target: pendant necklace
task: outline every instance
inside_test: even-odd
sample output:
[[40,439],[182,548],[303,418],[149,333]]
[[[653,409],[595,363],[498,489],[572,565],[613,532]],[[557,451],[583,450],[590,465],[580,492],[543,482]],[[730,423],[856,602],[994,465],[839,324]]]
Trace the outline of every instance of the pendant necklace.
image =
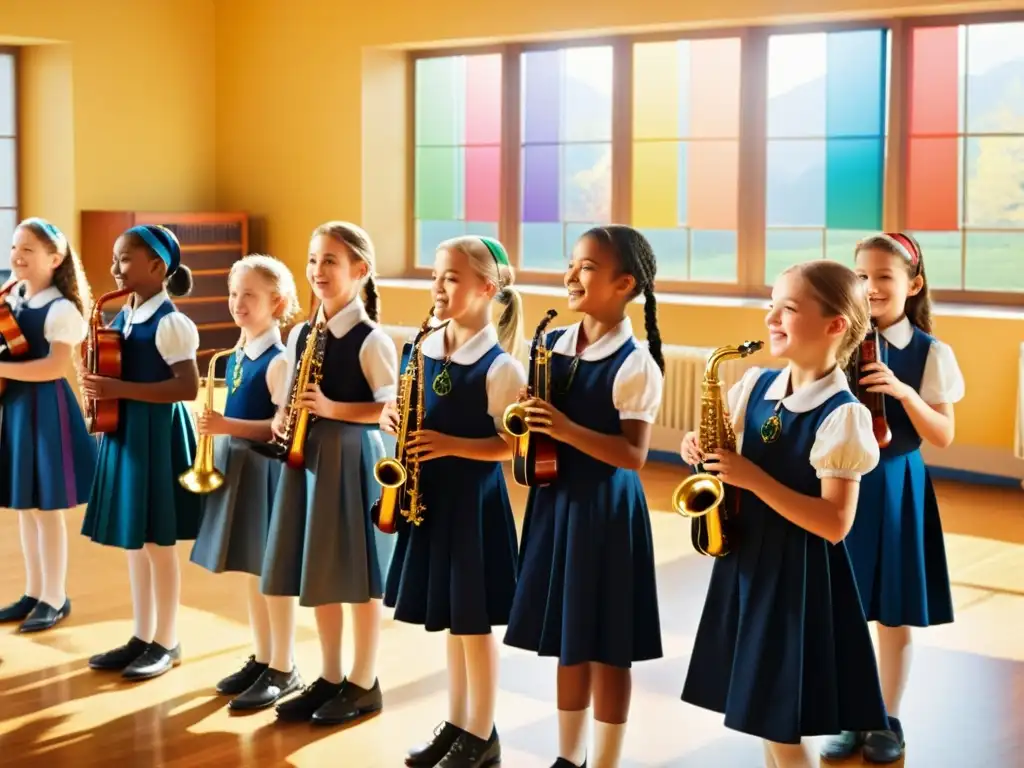
[[238,389],[242,382],[242,360],[244,352],[242,345],[235,351],[234,360],[233,374],[228,393],[230,394]]
[[[452,389],[452,381],[448,370],[451,364],[451,355],[449,354],[444,358],[442,370],[434,378],[432,384],[432,389],[436,395],[443,397],[449,394]],[[447,348],[447,338],[444,337],[445,348]]]
[[772,413],[761,426],[760,431],[761,440],[766,444],[770,444],[776,442],[782,434],[782,423],[780,413],[782,405],[782,399],[777,403]]

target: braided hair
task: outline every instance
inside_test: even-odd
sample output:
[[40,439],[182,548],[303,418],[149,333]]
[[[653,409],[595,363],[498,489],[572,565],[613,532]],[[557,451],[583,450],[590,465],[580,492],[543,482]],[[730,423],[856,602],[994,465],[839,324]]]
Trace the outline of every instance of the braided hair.
[[645,299],[645,330],[649,351],[661,371],[664,372],[664,361],[662,351],[662,342],[657,323],[657,306],[655,294],[656,258],[652,248],[646,237],[635,229],[622,225],[610,225],[589,229],[582,237],[590,237],[611,248],[619,259],[623,270],[634,278],[636,285],[633,297],[643,294]]

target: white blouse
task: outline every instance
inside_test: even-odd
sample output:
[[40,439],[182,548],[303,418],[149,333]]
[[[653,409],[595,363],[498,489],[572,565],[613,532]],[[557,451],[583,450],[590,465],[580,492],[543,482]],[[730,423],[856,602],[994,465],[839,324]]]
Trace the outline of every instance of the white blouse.
[[[268,365],[265,375],[266,384],[271,395],[272,402],[276,405],[282,405],[287,396],[283,390],[287,382],[287,368],[285,355],[282,351],[276,355]],[[281,337],[280,328],[275,325],[261,335],[248,341],[243,348],[243,352],[250,360],[255,361],[271,347],[276,344],[281,344]]]
[[[612,398],[621,420],[636,420],[652,423],[656,420],[661,406],[664,378],[662,372],[648,350],[646,343],[638,343],[637,347],[626,359],[616,373],[613,383]],[[615,353],[626,343],[634,340],[630,318],[626,317],[613,329],[583,350],[580,356],[581,361],[595,361],[604,359]],[[568,327],[551,348],[554,353],[574,357],[576,353],[580,323]]]
[[[926,360],[919,391],[921,398],[930,405],[959,402],[965,396],[965,382],[952,348],[943,342],[935,339],[931,345]],[[913,327],[908,318],[904,318],[881,332],[886,341],[901,351],[909,344],[913,336]]]
[[[362,300],[357,296],[327,322],[327,329],[334,338],[340,339],[361,322],[370,323],[373,327],[360,347],[359,358],[361,369],[373,394],[374,402],[385,403],[397,399],[398,357],[394,342],[389,335],[368,317]],[[280,397],[286,398],[291,389],[296,367],[298,340],[303,324],[299,323],[290,330],[284,357],[289,382]],[[278,405],[284,404],[275,400]]]
[[60,343],[74,346],[82,342],[87,335],[88,325],[85,319],[74,304],[64,296],[56,286],[51,286],[27,298],[20,296],[22,283],[5,296],[7,303],[15,310],[23,303],[29,308],[38,309],[53,301],[45,316],[43,331],[44,337],[49,344]]
[[[195,360],[199,344],[198,330],[192,320],[182,313],[175,310],[161,318],[158,324],[155,336],[156,348],[169,367],[186,360]],[[123,331],[124,338],[129,337],[133,326],[148,321],[162,304],[170,299],[166,291],[162,291],[135,308],[131,307],[130,302],[124,306],[125,320]]]
[[[839,405],[823,420],[817,431],[809,459],[819,478],[829,477],[856,480],[876,467],[880,458],[880,451],[873,433],[870,411],[860,402]],[[764,400],[777,402],[781,399],[784,407],[792,413],[805,413],[818,407],[839,391],[850,391],[844,371],[837,366],[830,374],[786,396],[791,371],[787,365],[775,379],[765,393]],[[746,410],[750,396],[763,368],[751,367],[729,391],[727,397],[731,420],[737,439],[736,453],[741,453]]]
[[[509,405],[518,400],[519,393],[527,381],[524,367],[519,361],[503,351],[491,362],[486,375],[487,411],[494,421],[497,435],[503,433],[503,413]],[[451,363],[467,366],[474,364],[498,342],[497,331],[492,324],[488,324],[451,355]],[[421,346],[424,356],[436,360],[442,360],[446,357],[445,353],[444,332],[439,330],[426,337]]]

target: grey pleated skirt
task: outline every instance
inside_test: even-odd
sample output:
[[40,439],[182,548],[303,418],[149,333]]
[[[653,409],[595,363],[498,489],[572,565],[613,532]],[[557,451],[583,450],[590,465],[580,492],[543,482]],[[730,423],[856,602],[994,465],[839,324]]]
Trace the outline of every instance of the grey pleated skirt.
[[219,490],[203,497],[203,516],[191,555],[191,561],[213,572],[242,572],[258,576],[262,573],[271,513],[282,466],[279,462],[260,455],[251,450],[252,442],[226,436],[217,436],[214,441],[214,465],[224,474],[225,482]]
[[394,548],[394,536],[381,533],[371,522],[370,508],[381,492],[373,474],[374,464],[386,454],[381,432],[375,425],[360,425],[320,419],[311,426],[305,448],[306,470],[292,470],[284,466],[274,501],[260,590],[266,595],[299,597],[299,605],[308,607],[336,603],[360,603],[383,596],[384,581]]

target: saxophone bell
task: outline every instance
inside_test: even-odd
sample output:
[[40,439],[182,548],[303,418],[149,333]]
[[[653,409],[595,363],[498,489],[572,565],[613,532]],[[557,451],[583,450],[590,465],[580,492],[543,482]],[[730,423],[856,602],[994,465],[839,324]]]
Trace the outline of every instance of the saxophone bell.
[[682,516],[690,518],[699,518],[717,510],[724,499],[725,493],[724,485],[720,479],[710,473],[703,472],[692,475],[677,486],[672,495],[671,504],[674,511]]
[[503,416],[503,427],[507,433],[514,437],[521,437],[525,435],[529,432],[529,427],[526,420],[526,411],[524,407],[521,403],[517,402],[509,405],[505,410]]
[[385,488],[396,488],[402,486],[405,482],[407,478],[407,473],[402,463],[391,457],[386,457],[381,459],[375,464],[374,471],[374,477],[377,483]]

